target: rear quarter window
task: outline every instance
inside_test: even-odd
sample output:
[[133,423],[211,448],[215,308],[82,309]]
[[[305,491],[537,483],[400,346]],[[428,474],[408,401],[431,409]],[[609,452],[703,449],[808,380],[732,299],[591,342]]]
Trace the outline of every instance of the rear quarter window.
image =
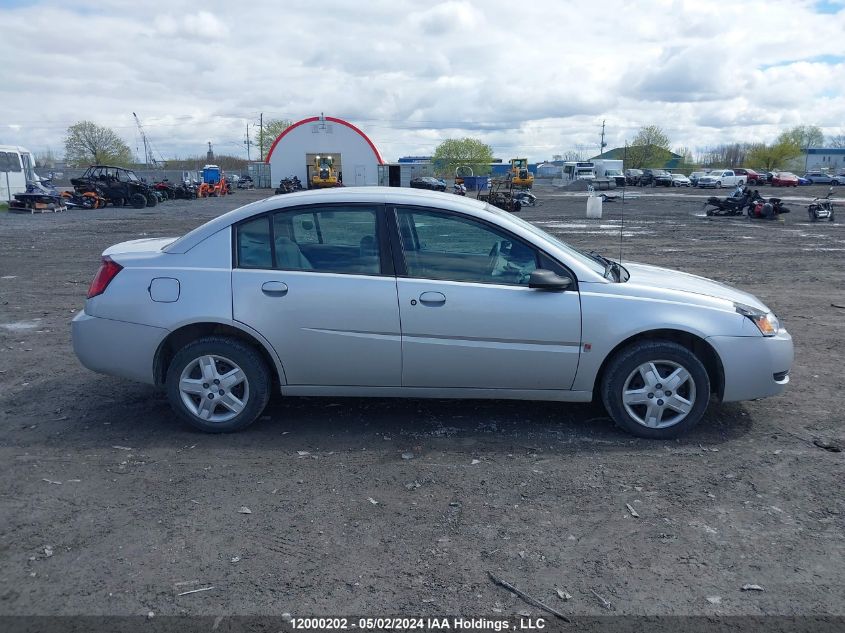
[[272,254],[270,234],[270,220],[268,216],[263,216],[238,225],[236,238],[238,266],[242,268],[261,268],[268,269],[272,268]]

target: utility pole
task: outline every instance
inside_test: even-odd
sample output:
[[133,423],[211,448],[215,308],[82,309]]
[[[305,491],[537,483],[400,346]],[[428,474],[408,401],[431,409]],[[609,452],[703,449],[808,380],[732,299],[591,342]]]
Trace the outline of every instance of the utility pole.
[[260,129],[259,134],[260,156],[260,160],[264,161],[264,147],[263,143],[264,139],[263,134],[263,111],[260,114]]
[[604,149],[607,145],[607,144],[604,139],[605,139],[605,120],[603,120],[602,123],[601,137],[600,148],[600,154],[604,153]]
[[250,156],[250,147],[252,144],[251,140],[249,136],[249,122],[246,125],[246,134],[245,139],[243,142],[247,149],[248,161],[249,162],[251,161]]

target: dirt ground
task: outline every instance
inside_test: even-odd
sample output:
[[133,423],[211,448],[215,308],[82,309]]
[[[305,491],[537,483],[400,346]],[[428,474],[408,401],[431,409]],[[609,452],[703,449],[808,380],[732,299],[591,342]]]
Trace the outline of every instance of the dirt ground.
[[[567,614],[691,615],[845,615],[845,455],[814,447],[814,438],[845,445],[841,362],[845,354],[845,224],[808,223],[805,199],[823,188],[807,187],[782,193],[793,211],[782,224],[703,216],[701,191],[632,190],[624,206],[623,257],[704,275],[750,290],[775,309],[795,339],[796,359],[789,388],[781,397],[739,404],[713,405],[699,427],[680,441],[662,442],[635,439],[616,429],[599,406],[525,402],[274,399],[261,420],[239,435],[200,435],[175,420],[160,390],[84,370],[72,352],[68,322],[81,307],[102,250],[113,243],[142,237],[176,235],[263,194],[242,192],[230,198],[163,204],[150,210],[111,209],[33,216],[0,213],[0,552],[0,614],[342,614],[501,615],[542,612],[489,581],[488,570]],[[605,203],[602,221],[585,220],[585,198],[538,186],[542,204],[520,215],[576,245],[617,257],[623,206],[619,200]],[[764,591],[742,591],[745,584],[760,585]],[[572,594],[565,602],[555,589]]]

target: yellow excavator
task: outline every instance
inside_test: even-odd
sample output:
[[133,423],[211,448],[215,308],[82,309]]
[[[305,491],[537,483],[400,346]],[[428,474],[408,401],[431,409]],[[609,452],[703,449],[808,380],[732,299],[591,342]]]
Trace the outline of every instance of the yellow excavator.
[[333,160],[331,156],[323,156],[317,155],[314,159],[314,167],[311,179],[311,188],[326,188],[338,186],[338,179],[333,170]]
[[527,158],[515,158],[510,161],[511,167],[510,178],[514,187],[531,188],[534,182],[534,177],[528,169],[528,163]]

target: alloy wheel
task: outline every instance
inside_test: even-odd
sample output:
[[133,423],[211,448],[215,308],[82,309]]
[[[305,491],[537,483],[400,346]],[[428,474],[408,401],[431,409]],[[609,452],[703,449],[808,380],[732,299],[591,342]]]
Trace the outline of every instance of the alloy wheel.
[[671,427],[683,421],[693,408],[696,400],[696,387],[690,372],[677,362],[666,360],[657,360],[641,364],[631,372],[624,383],[622,397],[623,406],[630,417],[639,424],[648,428],[659,429]]
[[182,402],[191,413],[205,421],[221,423],[230,421],[244,410],[249,398],[249,384],[245,373],[239,366],[229,359],[218,355],[203,355],[190,362],[182,371],[179,382],[179,390]]

